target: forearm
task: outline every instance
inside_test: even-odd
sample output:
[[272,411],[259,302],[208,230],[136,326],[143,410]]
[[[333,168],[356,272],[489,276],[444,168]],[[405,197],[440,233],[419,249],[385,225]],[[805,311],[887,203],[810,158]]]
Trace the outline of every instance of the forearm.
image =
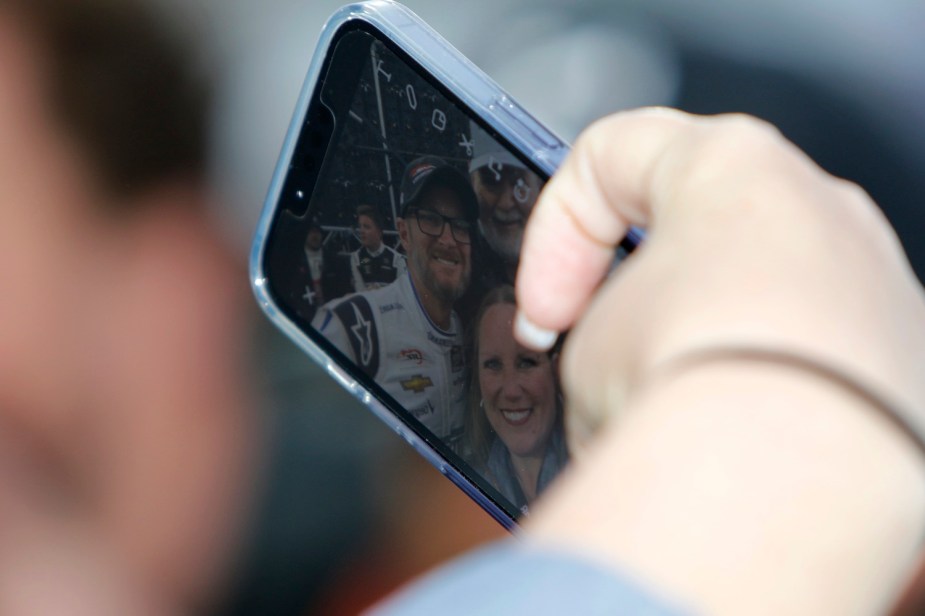
[[830,382],[783,366],[716,363],[700,365],[658,384],[633,399],[576,467],[584,470],[559,486],[560,494],[538,510],[527,528],[539,539],[565,543],[639,576],[697,609],[716,614],[867,614],[883,611],[897,593],[917,555],[925,526],[925,461],[904,436],[866,404]]

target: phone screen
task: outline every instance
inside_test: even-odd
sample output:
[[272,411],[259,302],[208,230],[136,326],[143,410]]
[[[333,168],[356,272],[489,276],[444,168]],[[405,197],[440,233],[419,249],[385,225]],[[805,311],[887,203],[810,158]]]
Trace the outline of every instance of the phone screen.
[[525,223],[547,178],[402,52],[360,27],[342,35],[329,55],[300,135],[269,239],[266,257],[269,287],[279,306],[305,333],[512,518],[519,518],[562,470],[569,458],[563,431],[563,405],[555,369],[555,354],[532,352],[513,341],[514,280]]

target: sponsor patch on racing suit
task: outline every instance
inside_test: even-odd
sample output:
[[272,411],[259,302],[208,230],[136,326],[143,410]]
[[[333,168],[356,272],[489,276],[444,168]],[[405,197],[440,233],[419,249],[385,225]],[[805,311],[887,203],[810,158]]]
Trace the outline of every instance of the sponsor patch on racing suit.
[[462,435],[465,407],[465,370],[462,347],[462,327],[457,314],[452,313],[450,331],[444,331],[431,322],[419,301],[409,274],[406,272],[390,285],[330,302],[321,308],[311,324],[436,436],[452,446]]

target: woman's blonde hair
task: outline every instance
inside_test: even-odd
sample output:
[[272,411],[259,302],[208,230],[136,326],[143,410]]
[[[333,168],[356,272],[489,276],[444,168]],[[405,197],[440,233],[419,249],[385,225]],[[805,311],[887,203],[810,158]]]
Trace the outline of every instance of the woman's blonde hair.
[[465,422],[465,453],[472,464],[478,468],[487,460],[492,440],[493,431],[482,408],[482,396],[479,379],[479,332],[482,320],[490,307],[500,304],[516,305],[514,289],[511,285],[503,285],[492,288],[485,296],[481,302],[469,329],[469,360],[468,364],[470,371]]

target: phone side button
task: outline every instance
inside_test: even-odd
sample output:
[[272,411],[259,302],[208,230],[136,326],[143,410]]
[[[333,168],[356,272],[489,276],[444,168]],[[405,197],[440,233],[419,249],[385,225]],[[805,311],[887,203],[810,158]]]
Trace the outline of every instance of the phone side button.
[[355,393],[356,386],[356,382],[338,366],[334,364],[327,364],[327,372],[339,383],[352,394]]
[[541,144],[547,148],[553,149],[564,148],[565,144],[554,135],[549,132],[544,126],[513,101],[506,96],[500,96],[492,106],[502,112],[502,114],[525,130]]

